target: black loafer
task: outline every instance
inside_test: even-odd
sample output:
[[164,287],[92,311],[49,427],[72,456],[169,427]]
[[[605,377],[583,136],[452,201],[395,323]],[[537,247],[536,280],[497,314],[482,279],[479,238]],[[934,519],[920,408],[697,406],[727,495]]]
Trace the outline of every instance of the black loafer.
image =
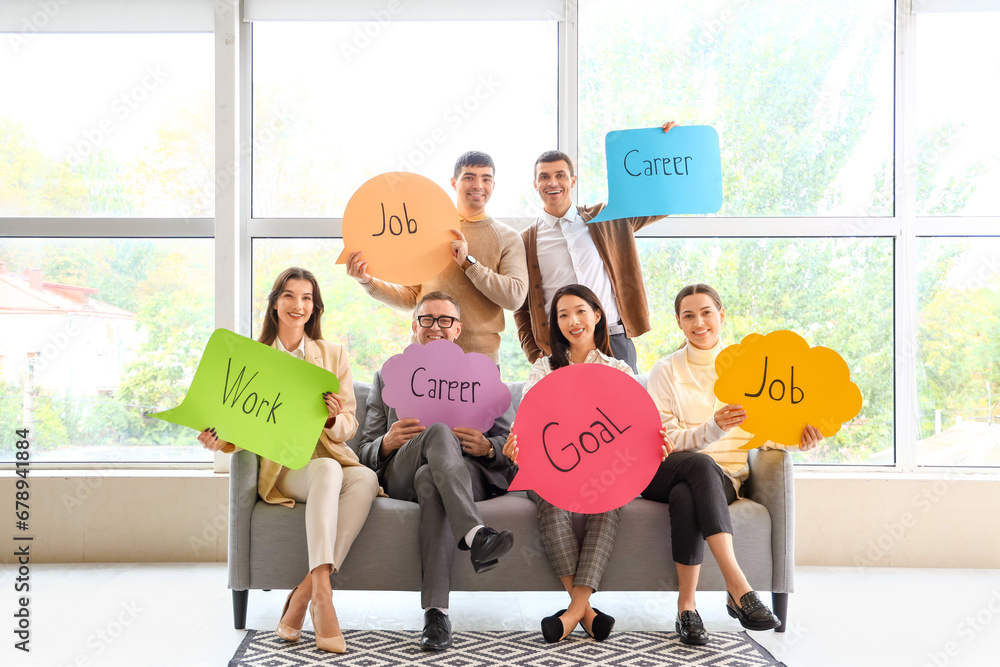
[[420,642],[421,648],[425,650],[444,650],[452,645],[451,623],[447,615],[435,608],[431,608],[425,611],[425,623]]
[[675,621],[675,631],[679,634],[681,643],[692,645],[704,645],[708,643],[709,639],[709,634],[705,628],[701,618],[697,611],[686,610],[680,612]]
[[496,566],[498,559],[510,551],[513,545],[513,536],[509,530],[498,531],[485,525],[476,533],[471,546],[471,561],[476,573],[482,573]]
[[541,626],[543,637],[547,643],[554,643],[560,641],[563,637],[564,628],[560,618],[567,609],[562,609],[551,616],[541,619]]
[[750,591],[741,597],[740,606],[737,607],[733,597],[727,591],[727,610],[730,616],[737,619],[745,629],[759,631],[771,630],[780,626],[781,622],[771,611],[767,606],[762,603],[755,591]]
[[581,625],[590,637],[597,641],[603,641],[609,637],[615,625],[615,618],[594,608],[596,616],[592,624],[592,632],[588,631],[585,626]]

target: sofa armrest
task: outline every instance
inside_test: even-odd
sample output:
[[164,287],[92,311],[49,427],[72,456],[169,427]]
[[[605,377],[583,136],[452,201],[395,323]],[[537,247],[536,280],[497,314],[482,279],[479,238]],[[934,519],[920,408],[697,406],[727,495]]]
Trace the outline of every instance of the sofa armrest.
[[257,499],[258,461],[257,455],[247,450],[234,452],[230,464],[228,555],[229,588],[233,590],[247,590],[250,586],[250,524],[252,512]]
[[794,574],[794,482],[792,456],[789,452],[777,449],[765,450],[755,449],[750,451],[748,459],[750,473],[747,483],[746,497],[768,509],[771,520],[772,562],[772,591],[779,593],[793,593]]

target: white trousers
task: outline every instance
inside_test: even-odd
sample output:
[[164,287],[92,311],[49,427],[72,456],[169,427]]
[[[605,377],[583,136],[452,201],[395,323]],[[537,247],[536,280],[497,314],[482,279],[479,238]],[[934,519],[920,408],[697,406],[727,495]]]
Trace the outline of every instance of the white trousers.
[[276,483],[277,490],[286,497],[305,504],[305,517],[310,571],[323,564],[331,564],[334,572],[339,570],[354,541],[364,525],[379,487],[377,473],[365,466],[341,466],[336,460],[329,458],[315,458],[299,470],[283,469]]

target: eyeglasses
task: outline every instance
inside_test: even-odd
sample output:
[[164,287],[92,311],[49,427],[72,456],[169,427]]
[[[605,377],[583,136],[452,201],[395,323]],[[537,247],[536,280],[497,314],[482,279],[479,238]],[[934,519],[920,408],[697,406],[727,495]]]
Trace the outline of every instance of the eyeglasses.
[[454,323],[459,321],[458,318],[451,316],[443,316],[435,317],[428,315],[423,315],[416,318],[418,324],[423,328],[430,328],[437,324],[442,329],[450,329]]

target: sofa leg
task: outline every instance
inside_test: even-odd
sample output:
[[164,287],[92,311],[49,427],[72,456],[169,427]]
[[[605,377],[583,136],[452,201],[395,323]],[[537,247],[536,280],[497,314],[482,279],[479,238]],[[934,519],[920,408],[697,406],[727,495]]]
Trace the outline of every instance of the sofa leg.
[[232,590],[233,604],[233,608],[234,626],[236,630],[245,630],[248,604],[248,590]]
[[789,593],[782,593],[772,592],[772,603],[774,612],[781,622],[781,625],[774,632],[785,633],[787,616]]

